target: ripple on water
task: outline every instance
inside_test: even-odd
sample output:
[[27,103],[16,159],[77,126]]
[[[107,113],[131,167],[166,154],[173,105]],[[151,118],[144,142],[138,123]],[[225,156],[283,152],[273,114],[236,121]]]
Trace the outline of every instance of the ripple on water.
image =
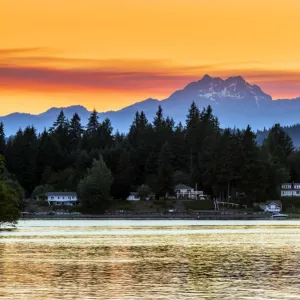
[[157,222],[141,223],[124,222],[111,224],[95,222],[81,222],[79,227],[77,222],[61,222],[57,228],[51,223],[25,223],[17,230],[6,232],[0,232],[0,299],[11,299],[147,299],[286,299],[299,299],[300,281],[299,261],[300,243],[300,223],[241,223],[237,222],[238,226],[227,222],[220,223],[203,222],[199,225],[185,222]]

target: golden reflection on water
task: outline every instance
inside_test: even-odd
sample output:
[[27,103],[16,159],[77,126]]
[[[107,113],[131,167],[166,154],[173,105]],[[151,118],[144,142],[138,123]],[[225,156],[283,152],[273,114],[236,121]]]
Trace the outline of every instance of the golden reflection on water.
[[108,227],[101,221],[91,224],[85,221],[60,223],[58,228],[41,220],[39,223],[29,222],[17,230],[0,232],[0,299],[7,299],[171,299],[299,299],[300,285],[300,222],[288,223],[262,223],[255,226],[241,223],[237,226],[232,225],[228,226],[226,221],[213,225],[208,222],[198,226],[183,225],[169,220],[168,226],[156,226],[153,222],[146,226],[134,226],[130,223],[122,222]]

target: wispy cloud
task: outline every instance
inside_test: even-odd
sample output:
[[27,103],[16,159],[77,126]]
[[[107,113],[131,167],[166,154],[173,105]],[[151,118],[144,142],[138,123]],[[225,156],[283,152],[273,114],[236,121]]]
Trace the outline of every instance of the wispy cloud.
[[0,55],[11,55],[25,53],[32,52],[36,52],[41,50],[44,48],[37,47],[33,47],[31,48],[6,48],[0,49]]
[[53,56],[53,52],[38,47],[36,48],[6,49],[0,49],[0,73],[1,89],[31,91],[56,92],[81,92],[122,91],[126,92],[143,91],[148,91],[150,97],[153,92],[157,94],[164,94],[182,87],[191,81],[199,80],[206,72],[214,76],[226,77],[236,75],[242,75],[252,83],[257,83],[270,94],[278,97],[288,95],[300,95],[300,86],[298,85],[300,77],[300,70],[283,70],[265,69],[260,66],[259,62],[234,62],[197,65],[181,65],[169,60],[152,60],[138,59],[124,60],[118,59],[102,60]]

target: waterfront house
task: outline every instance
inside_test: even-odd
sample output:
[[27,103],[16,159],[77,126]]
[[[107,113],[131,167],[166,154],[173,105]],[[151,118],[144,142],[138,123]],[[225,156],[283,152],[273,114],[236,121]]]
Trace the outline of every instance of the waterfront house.
[[281,197],[300,197],[300,183],[283,183],[281,186]]
[[140,201],[140,197],[139,197],[137,192],[130,192],[130,193],[126,200],[129,201]]
[[282,204],[280,200],[270,200],[272,201],[264,202],[255,202],[253,203],[253,207],[259,207],[262,211],[267,212],[280,212],[282,209]]
[[195,190],[195,189],[191,187],[184,184],[179,184],[175,186],[175,190],[176,198],[179,199],[188,199],[201,200],[205,200],[205,196],[202,191]]
[[60,205],[71,206],[75,206],[78,202],[78,198],[76,193],[74,192],[49,192],[47,193],[46,194],[46,198],[50,206],[51,205],[60,206]]
[[267,202],[264,209],[265,212],[272,212],[272,213],[276,212],[280,212],[282,209],[282,205],[281,201],[277,200],[274,200]]

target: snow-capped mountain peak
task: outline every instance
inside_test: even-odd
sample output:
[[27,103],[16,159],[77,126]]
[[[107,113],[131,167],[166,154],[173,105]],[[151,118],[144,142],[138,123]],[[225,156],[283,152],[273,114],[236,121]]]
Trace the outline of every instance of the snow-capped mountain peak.
[[243,99],[248,102],[250,101],[254,101],[259,108],[261,102],[265,100],[270,102],[271,97],[263,92],[258,86],[249,84],[244,78],[240,76],[230,77],[225,80],[219,78],[215,78],[205,75],[200,81],[189,84],[185,89],[189,89],[188,90],[197,88],[197,97],[205,99],[212,101],[216,103],[227,99],[234,100],[241,100]]

